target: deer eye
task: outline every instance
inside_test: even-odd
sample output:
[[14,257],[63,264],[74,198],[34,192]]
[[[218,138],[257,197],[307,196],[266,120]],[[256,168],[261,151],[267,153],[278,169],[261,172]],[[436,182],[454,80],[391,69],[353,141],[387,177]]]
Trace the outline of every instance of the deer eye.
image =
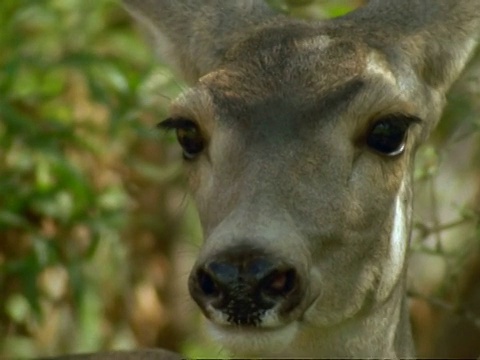
[[158,127],[168,130],[175,130],[178,142],[181,146],[183,150],[183,156],[185,160],[193,160],[202,152],[205,146],[205,141],[197,124],[192,120],[180,118],[181,119],[176,119],[170,118],[160,123]]
[[368,132],[366,142],[370,148],[382,154],[393,157],[402,154],[405,148],[408,130],[411,124],[420,120],[415,117],[394,114],[383,118],[375,122]]

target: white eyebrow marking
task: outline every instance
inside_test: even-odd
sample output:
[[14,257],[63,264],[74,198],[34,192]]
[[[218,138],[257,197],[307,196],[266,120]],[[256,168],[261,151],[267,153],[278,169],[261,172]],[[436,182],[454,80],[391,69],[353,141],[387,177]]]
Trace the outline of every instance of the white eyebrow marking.
[[317,36],[319,35],[307,38],[303,38],[299,40],[295,40],[296,45],[300,47],[306,47],[310,49],[315,49],[318,51],[323,50],[329,47],[332,42],[332,40],[329,36],[325,35],[323,35]]
[[390,84],[395,85],[398,83],[394,75],[388,67],[386,60],[377,52],[372,52],[368,55],[367,60],[366,71],[371,74],[379,75],[385,80],[389,82]]

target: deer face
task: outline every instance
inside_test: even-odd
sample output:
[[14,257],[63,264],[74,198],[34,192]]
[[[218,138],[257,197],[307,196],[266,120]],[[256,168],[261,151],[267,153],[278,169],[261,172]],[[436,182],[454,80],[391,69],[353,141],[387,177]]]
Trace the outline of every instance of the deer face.
[[[235,349],[260,343],[258,351],[262,355],[266,342],[273,349],[295,337],[297,328],[310,324],[322,327],[338,326],[385,299],[402,275],[410,220],[409,172],[414,146],[422,130],[421,111],[402,91],[401,80],[390,68],[385,56],[363,43],[320,33],[308,27],[291,29],[285,34],[269,30],[271,36],[260,33],[233,49],[222,66],[201,78],[199,84],[180,97],[172,108],[172,116],[165,125],[176,128],[189,170],[191,187],[198,207],[205,235],[205,242],[190,278],[190,292],[212,324],[214,331]],[[242,56],[249,47],[258,49],[254,56]],[[265,335],[269,341],[260,340]]]
[[177,0],[124,0],[133,15],[152,29],[167,59],[194,86],[173,104],[170,118],[162,126],[175,129],[186,160],[191,185],[206,238],[189,280],[190,292],[210,322],[211,329],[221,343],[241,356],[372,357],[392,358],[413,356],[404,291],[404,267],[411,223],[411,179],[414,151],[438,121],[448,87],[458,75],[473,50],[480,27],[480,2],[476,0],[371,0],[368,5],[341,18],[322,22],[301,22],[274,13],[260,0]]

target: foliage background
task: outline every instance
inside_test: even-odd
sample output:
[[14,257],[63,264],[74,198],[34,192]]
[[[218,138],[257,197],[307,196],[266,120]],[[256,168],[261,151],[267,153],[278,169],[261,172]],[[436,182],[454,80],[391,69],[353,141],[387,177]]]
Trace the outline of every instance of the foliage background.
[[[158,133],[154,125],[166,116],[169,100],[184,88],[165,67],[155,61],[148,45],[117,2],[109,0],[2,0],[0,4],[0,358],[27,358],[77,352],[162,346],[196,356],[222,352],[203,340],[198,314],[188,297],[185,285],[189,267],[201,240],[197,217],[184,187],[179,152],[172,138]],[[420,355],[431,356],[437,353],[464,356],[480,356],[480,262],[479,258],[480,160],[480,63],[478,59],[452,92],[444,120],[432,140],[419,151],[416,175],[416,217],[410,271],[412,318]],[[299,16],[319,18],[337,16],[358,5],[362,1],[271,0],[273,5]]]

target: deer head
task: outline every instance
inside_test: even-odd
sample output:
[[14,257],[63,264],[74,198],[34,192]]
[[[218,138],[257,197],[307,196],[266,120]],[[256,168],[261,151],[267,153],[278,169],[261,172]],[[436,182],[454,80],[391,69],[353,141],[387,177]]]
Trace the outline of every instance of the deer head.
[[176,131],[202,223],[205,240],[189,280],[190,293],[208,319],[209,330],[217,340],[236,355],[266,357],[412,357],[413,351],[405,294],[405,265],[411,227],[412,199],[412,172],[415,150],[424,141],[440,118],[447,90],[460,73],[475,46],[480,30],[480,0],[371,0],[368,5],[342,17],[325,21],[303,21],[275,13],[259,0],[123,0],[131,13],[154,33],[161,54],[192,87],[173,102],[170,117],[160,126]]

